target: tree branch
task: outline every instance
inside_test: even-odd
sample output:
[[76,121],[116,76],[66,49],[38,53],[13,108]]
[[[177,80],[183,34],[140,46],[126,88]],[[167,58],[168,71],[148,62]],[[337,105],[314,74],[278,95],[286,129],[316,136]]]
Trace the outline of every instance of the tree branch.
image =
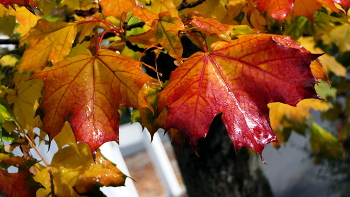
[[129,41],[126,41],[126,45],[127,47],[135,52],[141,52],[141,53],[145,51],[147,49],[142,48],[138,47],[140,46],[134,45]]
[[207,0],[199,0],[195,2],[189,3],[188,4],[187,0],[183,0],[182,2],[177,8],[178,11],[188,8],[191,8],[196,7],[196,6],[201,4],[205,1]]
[[141,22],[137,23],[129,25],[126,26],[126,30],[128,30],[128,31],[134,28],[141,27],[142,28],[145,24],[145,22]]
[[4,39],[0,39],[0,45],[9,45],[7,44],[19,45],[19,40]]

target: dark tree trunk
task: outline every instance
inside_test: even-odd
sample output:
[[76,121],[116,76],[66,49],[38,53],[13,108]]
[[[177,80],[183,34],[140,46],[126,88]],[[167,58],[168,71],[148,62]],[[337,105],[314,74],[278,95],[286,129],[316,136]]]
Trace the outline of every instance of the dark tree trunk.
[[196,156],[188,144],[184,145],[180,152],[175,151],[183,179],[186,186],[189,197],[261,197],[266,197],[273,196],[270,186],[260,167],[262,163],[257,155],[250,155],[247,148],[241,148],[236,155],[233,145],[227,134],[224,126],[219,117],[216,117],[213,122],[206,138],[199,140],[198,147],[198,151],[200,158]]

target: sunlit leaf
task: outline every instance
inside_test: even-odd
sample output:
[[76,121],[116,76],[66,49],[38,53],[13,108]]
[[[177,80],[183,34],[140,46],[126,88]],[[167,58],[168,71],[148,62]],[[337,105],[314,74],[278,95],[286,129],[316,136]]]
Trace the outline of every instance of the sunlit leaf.
[[75,135],[76,140],[87,143],[90,147],[92,152],[96,151],[99,146],[108,141],[118,141],[119,116],[118,109],[120,105],[131,107],[146,107],[151,108],[146,99],[146,96],[140,91],[145,82],[154,80],[141,72],[141,63],[133,60],[109,50],[101,50],[94,56],[88,53],[84,53],[74,57],[65,59],[52,67],[46,68],[41,72],[31,78],[40,78],[44,79],[44,92],[43,99],[40,106],[44,113],[43,122],[45,131],[49,133],[50,139],[53,139],[61,130],[65,121],[69,121]]
[[[324,111],[329,109],[329,104],[324,101],[312,99],[306,99],[299,102],[296,107],[281,103],[271,103],[268,105],[270,110],[270,116],[271,126],[275,133],[280,132],[284,132],[288,128],[292,129],[297,127],[299,125],[307,125],[306,118],[311,117],[310,111],[311,109],[319,111]],[[287,139],[279,138],[278,139],[279,142],[282,143],[287,141]]]
[[342,54],[343,53],[347,51],[350,51],[350,39],[348,39],[350,35],[350,24],[342,24],[344,25],[340,25],[333,29],[329,34],[330,35],[325,35],[321,38],[324,42],[324,44],[329,44],[333,43],[337,45],[338,48],[339,46],[339,50]]
[[28,10],[24,7],[17,7],[16,10],[10,9],[10,12],[11,14],[16,16],[16,19],[19,24],[19,25],[16,30],[16,32],[21,33],[19,34],[25,35],[29,30],[37,24],[37,22],[40,18],[39,16],[35,15],[34,15]]
[[313,15],[314,11],[322,9],[322,5],[323,6],[330,8],[332,11],[337,12],[341,12],[334,4],[333,0],[257,0],[257,7],[261,12],[266,13],[272,16],[272,17],[280,22],[282,22],[289,14],[289,12],[294,19],[297,16],[303,16],[309,18],[312,22],[313,20]]
[[151,25],[154,20],[159,19],[157,14],[153,13],[143,6],[138,6],[134,8],[132,14],[133,12],[133,16],[134,16],[141,20],[145,22],[146,24]]
[[176,59],[182,59],[183,48],[179,36],[179,31],[184,30],[184,26],[180,18],[176,17],[172,17],[168,12],[164,12],[159,14],[159,20],[154,20],[151,26],[152,29],[144,33],[128,37],[128,40],[134,43],[142,44],[148,46],[155,46],[159,44],[161,45],[168,51],[169,55]]
[[68,122],[65,122],[64,126],[59,134],[54,137],[54,139],[59,149],[62,149],[65,145],[69,145],[71,147],[76,149],[76,151],[78,151],[77,148],[76,140],[75,139],[74,134]]
[[91,192],[100,192],[99,195],[103,194],[99,191],[99,187],[106,186],[123,186],[126,176],[109,161],[103,159],[98,151],[95,164],[91,154],[90,149],[85,143],[78,143],[78,152],[75,148],[68,146],[58,151],[54,156],[52,160],[51,166],[43,169],[33,178],[45,187],[38,190],[37,195],[40,196],[46,196],[53,193],[58,196],[80,196],[80,194]]
[[120,18],[123,12],[125,12],[125,13],[132,10],[136,4],[135,5],[135,0],[100,0],[99,2],[103,10],[103,13],[107,16],[113,16],[119,18]]
[[195,26],[195,30],[199,31],[207,35],[214,34],[215,34],[224,40],[228,40],[227,41],[231,40],[231,29],[233,28],[232,26],[220,23],[217,19],[213,18],[206,18],[193,16],[193,18],[191,22],[189,23]]
[[[327,74],[329,70],[338,76],[345,77],[346,75],[346,70],[344,66],[338,62],[336,60],[334,57],[327,54],[325,54],[320,57],[319,58],[319,59],[322,64],[323,68]],[[314,37],[302,37],[297,41],[301,43],[301,45],[313,53],[320,54],[326,53],[324,51],[319,48],[316,48],[315,46],[316,44],[313,38]]]
[[156,14],[159,14],[163,12],[169,12],[172,17],[178,17],[178,12],[174,4],[173,0],[152,0],[152,2],[151,6],[150,11]]
[[293,8],[293,6],[294,0],[257,0],[257,7],[260,11],[264,13],[265,12],[270,15],[275,19],[276,19],[281,22],[282,21],[284,20],[291,11]]
[[221,41],[213,44],[211,52],[196,52],[172,73],[169,85],[159,95],[159,112],[168,105],[169,110],[165,129],[176,128],[183,132],[194,150],[199,139],[206,136],[213,118],[222,112],[222,119],[227,128],[228,134],[233,142],[236,149],[242,146],[246,146],[255,150],[261,154],[264,147],[268,142],[277,141],[270,125],[267,104],[271,102],[282,102],[294,106],[301,100],[307,98],[319,98],[314,89],[317,80],[312,75],[309,64],[320,55],[311,54],[295,48],[297,44],[287,37],[259,34],[261,35],[253,35],[239,36],[239,39],[228,42]]
[[[157,119],[158,115],[158,114],[151,111],[150,109],[146,108],[141,108],[137,109],[134,109],[131,114],[131,121],[132,123],[136,122],[140,122],[142,126],[147,128],[153,138],[154,133],[160,128],[165,125],[161,125],[155,124],[155,120]],[[160,84],[157,82],[153,82],[145,85],[141,91],[145,93],[147,100],[151,105],[155,112],[157,110],[158,100],[158,94],[161,90]]]
[[15,87],[13,90],[8,90],[8,94],[7,99],[9,104],[13,104],[13,111],[16,117],[18,122],[22,128],[32,132],[34,127],[38,126],[39,120],[37,116],[35,119],[35,112],[38,106],[38,100],[41,96],[41,91],[43,87],[43,82],[40,80],[28,80],[28,76],[26,74],[22,74],[16,73],[13,80]]
[[36,73],[42,70],[46,66],[48,61],[50,61],[54,64],[63,59],[70,51],[76,34],[76,25],[62,22],[51,22],[44,20],[40,20],[34,28],[30,30],[28,34],[22,40],[22,42],[29,42],[29,46],[23,55],[21,62],[18,66],[19,70],[28,72],[32,71]]

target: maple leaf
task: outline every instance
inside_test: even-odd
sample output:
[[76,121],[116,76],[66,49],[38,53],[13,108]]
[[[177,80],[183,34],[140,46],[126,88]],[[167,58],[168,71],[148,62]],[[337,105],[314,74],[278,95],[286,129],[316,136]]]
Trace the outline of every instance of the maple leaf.
[[295,107],[281,103],[275,102],[277,103],[270,103],[268,106],[270,110],[270,119],[272,128],[275,132],[279,143],[282,143],[287,141],[291,132],[287,128],[295,128],[300,125],[306,125],[306,118],[311,117],[310,111],[311,109],[320,111],[324,111],[329,109],[329,104],[324,101],[312,99],[306,99],[299,102],[296,107]]
[[16,121],[22,128],[27,130],[32,133],[30,136],[34,135],[33,131],[34,127],[37,127],[39,122],[38,117],[34,118],[35,116],[35,112],[38,106],[38,100],[41,96],[41,91],[44,83],[40,80],[28,80],[29,77],[25,74],[15,73],[13,81],[16,88],[7,90],[8,94],[7,99],[9,103],[13,105],[13,111],[17,119]]
[[36,190],[40,187],[33,181],[31,173],[26,169],[26,171],[23,166],[27,162],[21,157],[11,157],[7,154],[0,153],[0,162],[4,162],[8,164],[19,165],[20,165],[19,170],[17,173],[10,173],[6,172],[6,170],[0,168],[0,196],[11,196],[16,197],[31,196],[35,196]]
[[37,21],[41,18],[38,16],[34,15],[26,9],[23,7],[17,7],[15,11],[11,9],[10,8],[10,12],[11,14],[16,16],[16,19],[19,24],[19,25],[15,31],[21,34],[24,35],[33,27],[37,24]]
[[45,68],[42,72],[36,74],[31,78],[40,78],[44,79],[44,94],[40,107],[44,112],[43,122],[44,130],[49,133],[50,139],[53,139],[60,131],[63,126],[65,121],[69,121],[72,127],[77,141],[88,143],[93,153],[102,144],[109,141],[118,141],[119,116],[118,109],[120,105],[131,107],[147,107],[152,109],[148,103],[144,94],[140,91],[142,87],[146,82],[154,80],[147,75],[141,72],[141,63],[137,61],[130,59],[113,51],[107,49],[99,51],[94,57],[89,53],[84,53],[74,57],[65,59],[54,66]]
[[13,4],[23,5],[25,7],[32,13],[35,14],[35,13],[32,7],[31,6],[35,7],[36,9],[40,9],[36,6],[38,5],[32,0],[0,0],[0,4],[1,4],[8,9],[9,7],[10,6],[14,8]]
[[[221,22],[224,18],[227,12],[227,7],[226,7],[229,2],[228,0],[207,0],[200,4],[195,7],[187,9],[184,10],[184,13],[194,12],[194,11],[198,12],[199,11],[203,13],[204,13],[204,17],[209,18],[215,18],[219,21]],[[194,2],[196,1],[194,0],[190,0],[189,3]]]
[[136,6],[133,10],[132,12],[133,16],[134,16],[139,19],[145,22],[146,24],[151,25],[154,20],[159,19],[157,14],[154,14],[154,13],[150,11],[146,8],[142,6]]
[[[165,129],[174,128],[179,129],[189,141],[192,147],[196,151],[195,147],[199,139],[206,136],[213,118],[222,112],[221,117],[227,129],[228,134],[236,149],[242,146],[246,146],[255,150],[261,155],[264,145],[277,140],[270,126],[267,103],[280,102],[294,106],[301,100],[307,98],[319,98],[314,89],[317,80],[313,77],[309,64],[320,55],[308,53],[294,48],[295,43],[288,37],[260,34],[252,35],[239,36],[239,39],[230,42],[222,41],[212,44],[212,52],[196,52],[172,73],[169,84],[159,95],[158,111],[162,110],[168,105],[168,115]],[[290,47],[284,43],[289,43]]]
[[37,196],[46,196],[50,194],[54,194],[58,196],[79,196],[86,193],[93,192],[99,192],[97,196],[101,196],[102,194],[98,187],[107,186],[123,186],[126,178],[126,176],[114,165],[110,161],[103,159],[103,158],[99,151],[96,156],[96,162],[94,161],[87,145],[83,143],[79,143],[76,148],[69,146],[59,150],[54,156],[50,166],[45,168],[39,164],[35,165],[38,172],[35,176],[34,179],[42,184],[45,188],[40,188],[37,192]]
[[0,192],[0,195],[17,197],[30,196],[35,196],[36,190],[39,188],[33,189],[32,187],[33,183],[26,181],[27,177],[31,177],[30,173],[26,171],[20,171],[16,173],[9,173],[5,172],[2,170],[0,170],[0,187],[2,188]]
[[277,21],[282,22],[289,14],[290,13],[294,19],[297,16],[304,16],[308,18],[312,21],[313,21],[313,15],[314,11],[322,9],[322,5],[323,6],[330,8],[332,11],[337,12],[341,12],[334,4],[334,0],[256,0],[257,2],[257,7],[261,12],[265,13],[265,12],[272,16],[273,18],[279,20]]
[[175,6],[173,0],[152,0],[152,2],[151,6],[150,11],[154,13],[159,14],[163,12],[169,12],[172,17],[178,17],[178,11]]
[[46,20],[39,20],[36,26],[32,29],[29,32],[21,41],[24,42],[30,42],[30,45],[24,53],[20,61],[21,62],[18,66],[18,69],[23,72],[24,71],[31,72],[29,71],[37,72],[41,71],[47,64],[47,60],[51,60],[53,64],[54,64],[63,59],[68,54],[71,49],[72,45],[76,35],[76,25],[68,23],[60,22],[50,22]]
[[[320,66],[319,62],[315,60],[312,65],[313,74],[315,77],[318,76],[318,73],[325,73],[322,71],[317,71],[317,69],[322,69],[327,73],[329,72],[327,71],[331,71],[338,76],[345,77],[346,75],[346,68],[342,65],[336,61],[335,57],[327,54],[323,54],[319,59],[321,63],[322,61],[323,68]],[[297,40],[301,43],[301,45],[313,53],[321,54],[325,53],[324,51],[319,48],[314,47],[316,44],[313,38],[314,37],[302,37]],[[313,64],[317,64],[318,65],[313,65]]]
[[158,94],[161,90],[160,84],[157,82],[153,82],[151,83],[147,83],[143,88],[141,91],[146,95],[147,100],[151,105],[153,110],[152,112],[151,110],[147,108],[143,108],[135,109],[131,112],[131,121],[132,123],[139,122],[142,126],[147,128],[151,135],[152,138],[154,134],[158,129],[163,127],[165,125],[160,125],[155,123],[156,119],[158,118],[158,114],[154,113],[153,111],[157,111],[158,102]]
[[350,34],[350,25],[348,22],[347,24],[343,24],[335,27],[330,33],[329,31],[329,35],[323,35],[322,38],[324,44],[329,44],[333,43],[336,44],[339,49],[339,52],[342,53],[347,52],[345,51],[350,51],[350,39],[348,39]]
[[196,30],[200,31],[206,35],[215,34],[224,40],[228,40],[227,41],[231,40],[231,30],[233,27],[229,25],[220,23],[217,19],[213,18],[208,18],[208,19],[201,17],[193,16],[193,18],[190,23],[196,27]]
[[141,44],[148,46],[154,46],[160,44],[168,51],[169,55],[178,60],[182,58],[183,48],[179,36],[179,31],[184,31],[184,25],[179,17],[172,17],[169,12],[163,12],[159,14],[159,20],[153,20],[150,30],[144,33],[136,35],[129,36],[128,39],[131,42]]
[[135,0],[101,0],[99,2],[103,10],[103,13],[107,16],[113,16],[119,18],[121,17],[124,12],[127,12],[133,9],[135,5],[136,5]]

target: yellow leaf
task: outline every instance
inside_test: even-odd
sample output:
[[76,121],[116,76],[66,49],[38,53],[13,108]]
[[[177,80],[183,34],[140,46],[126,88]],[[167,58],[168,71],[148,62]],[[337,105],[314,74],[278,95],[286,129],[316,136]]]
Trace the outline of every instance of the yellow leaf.
[[84,143],[79,143],[78,145],[77,143],[78,149],[79,150],[77,153],[76,149],[71,146],[66,147],[58,151],[54,156],[52,160],[51,166],[57,166],[55,167],[63,166],[74,169],[77,168],[89,168],[90,163],[94,162],[93,161],[93,160],[90,148]]
[[[346,75],[346,70],[344,66],[336,61],[334,57],[327,54],[324,54],[317,59],[319,59],[321,64],[322,64],[323,69],[327,74],[329,70],[338,76],[345,77]],[[316,44],[313,37],[300,37],[298,40],[298,42],[300,42],[302,46],[313,53],[318,54],[326,53],[321,49],[315,47]]]
[[90,45],[90,42],[89,41],[85,41],[85,42],[77,44],[75,47],[73,47],[69,54],[68,53],[67,57],[73,57],[78,55],[82,53],[88,52],[90,51],[86,48]]
[[8,9],[6,9],[1,3],[0,5],[0,18],[8,14]]
[[257,29],[262,30],[266,29],[267,22],[265,17],[262,16],[260,12],[256,9],[254,8],[250,17],[250,22],[253,27],[253,28]]
[[[38,173],[34,178],[34,180],[41,183],[45,188],[41,188],[37,191],[36,196],[39,197],[44,197],[52,195],[54,192],[55,196],[62,197],[66,196],[75,197],[80,197],[80,196],[72,187],[76,184],[78,173],[79,175],[79,171],[73,170],[68,169],[64,167],[47,167]],[[53,189],[53,191],[50,190]]]
[[337,97],[336,96],[336,92],[338,91],[334,88],[329,86],[330,85],[326,82],[322,81],[316,85],[315,88],[315,89],[319,96],[326,99],[330,97],[331,98]]
[[11,133],[11,132],[15,130],[17,128],[14,122],[7,121],[2,123],[2,128],[4,128],[10,135]]
[[[185,13],[188,13],[194,11],[198,11],[204,13],[204,17],[207,18],[215,18],[219,21],[221,22],[225,17],[227,12],[226,5],[228,2],[228,0],[206,0],[201,4],[193,8],[187,9],[184,10]],[[194,2],[198,0],[189,0],[188,3]]]
[[8,66],[10,67],[14,67],[18,60],[18,58],[14,55],[8,54],[3,56],[2,56],[0,60],[0,66],[4,67]]
[[75,149],[75,151],[79,151],[76,149],[78,148],[77,145],[73,132],[68,122],[65,122],[65,124],[60,133],[54,137],[54,139],[59,149],[61,149],[64,147],[62,146],[68,145]]
[[174,17],[178,17],[178,11],[175,6],[173,0],[153,0],[152,3],[150,10],[152,12],[156,14],[158,14],[164,12],[169,11],[171,16]]
[[40,20],[34,28],[30,30],[28,34],[20,42],[30,42],[29,46],[22,56],[21,62],[18,66],[20,71],[28,71],[39,72],[47,65],[47,61],[50,60],[54,64],[64,59],[64,58],[70,51],[74,40],[76,35],[76,25],[62,22],[51,22],[44,20]]
[[17,118],[17,122],[20,124],[23,129],[27,129],[28,131],[32,131],[38,124],[39,118],[35,118],[35,112],[38,106],[38,100],[41,96],[41,91],[43,87],[43,83],[42,80],[31,80],[27,81],[28,76],[24,74],[15,73],[13,81],[16,87],[12,90],[9,90],[7,98],[9,103],[14,105],[13,110],[14,113]]
[[78,195],[96,189],[96,184],[98,187],[105,186],[119,186],[123,185],[126,177],[118,168],[109,161],[104,159],[98,151],[96,157],[96,163],[92,158],[90,149],[85,143],[79,143],[76,149],[70,146],[60,149],[54,156],[50,167],[43,168],[37,165],[36,168],[39,172],[35,175],[34,179],[42,184],[46,188],[39,189],[36,196],[46,196],[53,192],[59,197],[70,196],[80,196]]
[[339,51],[342,53],[347,52],[345,51],[350,51],[350,38],[349,40],[350,34],[350,24],[345,24],[337,26],[329,33],[330,41],[335,44],[339,47]]
[[12,9],[10,9],[10,13],[15,16],[19,25],[16,29],[16,32],[21,34],[23,35],[27,33],[30,29],[31,28],[35,26],[37,22],[40,18],[39,16],[32,14],[29,10],[24,7],[20,7],[16,6],[16,11]]
[[311,134],[309,142],[310,142],[311,150],[314,153],[318,154],[318,156],[325,157],[333,159],[340,159],[345,158],[345,152],[342,144],[337,138],[314,122],[311,127],[311,131],[310,129]]
[[238,25],[238,22],[235,20],[233,19],[236,17],[241,13],[244,6],[245,6],[246,2],[245,0],[231,0],[227,5],[227,11],[225,16],[221,22],[225,24],[234,25]]
[[329,107],[328,103],[324,101],[313,99],[306,99],[299,102],[296,107],[281,103],[271,103],[267,105],[270,109],[270,121],[272,129],[275,131],[279,142],[282,143],[286,141],[283,139],[282,135],[277,135],[277,132],[283,132],[287,128],[292,128],[299,124],[305,124],[306,118],[310,117],[310,110],[312,109],[320,111],[326,111]]

